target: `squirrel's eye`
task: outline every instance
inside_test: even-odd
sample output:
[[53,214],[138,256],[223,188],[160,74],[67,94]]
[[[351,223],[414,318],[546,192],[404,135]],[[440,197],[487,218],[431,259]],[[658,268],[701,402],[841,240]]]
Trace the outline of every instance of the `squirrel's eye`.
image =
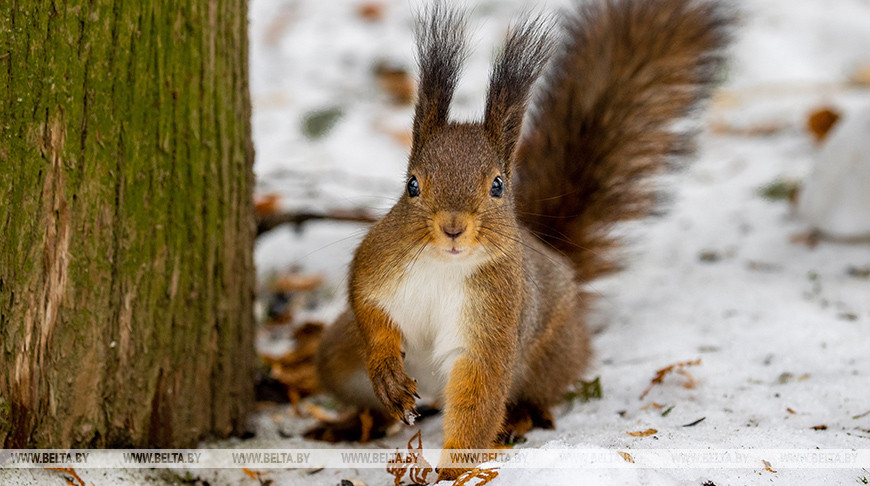
[[419,184],[415,176],[412,176],[407,183],[407,187],[408,195],[413,198],[419,196],[420,194]]
[[491,185],[490,194],[493,197],[499,198],[502,196],[504,189],[504,184],[500,176],[496,176]]

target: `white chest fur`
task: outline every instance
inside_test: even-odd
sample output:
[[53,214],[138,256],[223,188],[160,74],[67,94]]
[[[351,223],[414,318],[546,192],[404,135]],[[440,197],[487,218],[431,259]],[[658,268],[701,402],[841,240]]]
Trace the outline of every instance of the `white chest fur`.
[[421,394],[436,397],[441,395],[455,360],[462,354],[464,347],[463,331],[464,311],[466,304],[466,280],[475,267],[472,263],[460,261],[454,262],[425,257],[417,260],[404,274],[393,292],[378,299],[381,306],[401,330],[404,338],[405,364],[408,375],[417,380]]

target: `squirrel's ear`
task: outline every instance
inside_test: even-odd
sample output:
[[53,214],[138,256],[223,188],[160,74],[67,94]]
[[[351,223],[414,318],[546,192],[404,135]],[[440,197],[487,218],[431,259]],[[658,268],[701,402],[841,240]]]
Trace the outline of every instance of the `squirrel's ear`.
[[449,108],[467,51],[465,38],[466,20],[463,12],[448,8],[439,0],[418,15],[416,27],[417,53],[420,75],[418,95],[413,126],[413,147],[417,147],[423,138],[446,125]]
[[486,104],[484,123],[485,131],[499,152],[505,165],[504,171],[509,177],[515,147],[519,136],[531,88],[550,56],[553,48],[549,35],[554,28],[551,19],[539,16],[513,25],[508,32],[503,49],[497,57],[491,72]]

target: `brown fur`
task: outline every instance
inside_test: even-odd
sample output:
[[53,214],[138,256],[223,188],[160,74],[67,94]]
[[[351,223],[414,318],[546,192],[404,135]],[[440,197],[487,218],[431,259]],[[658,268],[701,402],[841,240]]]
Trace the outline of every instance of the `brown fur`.
[[[584,320],[587,304],[579,285],[611,268],[606,252],[613,246],[608,231],[613,223],[643,214],[649,207],[650,195],[642,185],[642,177],[652,173],[683,146],[669,125],[707,95],[725,38],[726,15],[712,2],[687,0],[607,0],[583,5],[565,25],[566,40],[539,92],[530,125],[518,141],[529,92],[549,53],[548,26],[539,19],[514,26],[492,72],[484,122],[454,124],[446,118],[464,52],[464,18],[437,4],[419,26],[421,89],[415,115],[413,145],[406,175],[419,183],[419,196],[405,193],[383,219],[373,226],[355,253],[350,274],[350,309],[325,334],[317,361],[322,385],[345,402],[405,421],[415,414],[416,381],[405,372],[407,337],[401,329],[419,332],[409,320],[404,290],[419,292],[420,303],[449,306],[456,302],[441,301],[411,276],[422,267],[439,274],[432,279],[450,279],[450,272],[461,272],[460,343],[444,389],[444,449],[487,448],[536,426],[553,427],[550,409],[585,368],[592,353]],[[496,175],[504,181],[502,197],[490,194]],[[440,469],[439,479],[453,479],[463,471]],[[440,307],[425,319],[435,319]]]
[[657,201],[645,178],[660,171],[673,156],[686,154],[692,148],[688,136],[672,131],[672,122],[686,115],[708,97],[720,76],[724,59],[722,50],[728,42],[732,15],[722,4],[711,1],[675,0],[599,0],[581,3],[562,24],[566,40],[554,59],[533,104],[530,117],[516,157],[518,214],[522,222],[551,246],[573,259],[580,281],[588,281],[618,268],[610,256],[615,243],[611,231],[613,224],[647,215]]

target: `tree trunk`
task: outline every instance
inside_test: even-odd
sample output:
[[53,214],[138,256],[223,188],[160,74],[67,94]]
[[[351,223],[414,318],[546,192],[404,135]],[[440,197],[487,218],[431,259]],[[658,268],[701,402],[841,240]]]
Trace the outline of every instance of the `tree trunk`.
[[2,0],[0,11],[0,446],[41,448],[134,446],[185,447],[206,436],[224,436],[242,431],[252,397],[252,313],[253,285],[252,151],[247,73],[247,6],[245,0],[140,2],[114,0]]

